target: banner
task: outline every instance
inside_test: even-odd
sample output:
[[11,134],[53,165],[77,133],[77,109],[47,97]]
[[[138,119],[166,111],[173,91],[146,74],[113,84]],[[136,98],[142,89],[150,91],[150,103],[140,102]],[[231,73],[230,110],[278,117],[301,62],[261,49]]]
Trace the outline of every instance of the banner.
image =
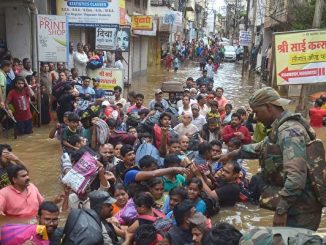
[[95,39],[95,49],[104,50],[115,50],[116,48],[116,44],[117,36],[118,26],[110,28],[96,28]]
[[153,24],[153,17],[151,16],[134,15],[136,16],[132,16],[132,29],[135,30],[152,30]]
[[84,27],[110,27],[110,24],[120,24],[120,9],[119,4],[121,3],[117,0],[90,0],[86,1],[74,0],[56,0],[57,6],[57,15],[65,15],[69,17],[69,25],[73,26]]
[[313,30],[309,31],[303,32],[279,33],[275,33],[274,36],[275,43],[274,44],[277,79],[277,85],[307,84],[326,82],[326,30]]
[[67,62],[68,58],[68,43],[69,37],[68,24],[66,16],[48,15],[37,15],[37,22],[38,56],[38,60],[46,62]]
[[[102,68],[94,70],[89,70],[88,75],[92,78],[99,78],[100,80],[100,88],[106,91],[106,95],[113,96],[114,92],[113,88],[118,85],[119,86],[123,89],[124,72],[125,71],[120,69],[106,68]],[[123,95],[123,90],[122,93]]]

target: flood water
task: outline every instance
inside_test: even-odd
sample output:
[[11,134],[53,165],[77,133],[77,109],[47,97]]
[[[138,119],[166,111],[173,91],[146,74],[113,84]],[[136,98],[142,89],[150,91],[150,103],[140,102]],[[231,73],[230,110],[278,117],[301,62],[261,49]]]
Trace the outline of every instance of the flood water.
[[[37,186],[46,199],[50,200],[62,191],[61,185],[58,180],[59,172],[59,158],[61,155],[61,148],[59,142],[48,138],[48,134],[50,130],[55,124],[34,128],[34,132],[32,135],[20,137],[14,141],[12,131],[8,137],[0,136],[0,142],[12,145],[15,154],[23,160],[30,172],[31,181]],[[215,82],[214,87],[220,86],[225,89],[224,95],[232,104],[235,109],[241,106],[248,106],[247,102],[250,95],[256,90],[262,87],[262,84],[251,79],[249,81],[241,79],[241,64],[225,63],[220,68],[214,78]],[[160,87],[162,82],[167,81],[185,81],[187,77],[192,76],[195,80],[202,75],[196,63],[191,63],[183,66],[177,73],[170,71],[169,73],[158,67],[149,69],[147,75],[134,78],[130,89],[144,94],[147,102],[154,97],[154,90]],[[262,209],[247,203],[238,203],[234,208],[222,209],[214,220],[224,221],[233,224],[241,230],[245,230],[251,227],[262,226],[272,226],[273,212]],[[244,166],[247,170],[249,176],[256,173],[258,169],[258,161],[245,161]],[[319,231],[326,232],[326,216],[324,213],[322,219]],[[322,129],[317,130],[317,135],[324,140],[326,139],[326,131],[323,127]],[[0,224],[7,220],[2,218]]]

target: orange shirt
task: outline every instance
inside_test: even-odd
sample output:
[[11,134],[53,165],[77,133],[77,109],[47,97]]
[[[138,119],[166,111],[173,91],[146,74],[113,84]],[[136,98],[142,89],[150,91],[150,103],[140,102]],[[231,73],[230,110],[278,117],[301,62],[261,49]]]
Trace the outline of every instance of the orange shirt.
[[11,185],[7,186],[0,190],[0,212],[2,212],[8,216],[13,216],[21,218],[31,218],[36,217],[38,210],[39,206],[44,200],[44,199],[39,192],[36,186],[30,183],[27,188],[27,191],[21,192],[16,189]]

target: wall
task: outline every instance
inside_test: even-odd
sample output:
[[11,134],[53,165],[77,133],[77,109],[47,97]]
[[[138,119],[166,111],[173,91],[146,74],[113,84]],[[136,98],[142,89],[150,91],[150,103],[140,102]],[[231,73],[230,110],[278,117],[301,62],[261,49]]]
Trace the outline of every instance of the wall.
[[21,59],[27,57],[31,58],[32,49],[31,36],[31,21],[29,13],[27,8],[23,7],[6,7],[5,10],[6,34],[7,43],[8,49],[12,51],[13,56]]
[[6,40],[6,32],[5,17],[5,11],[4,11],[5,9],[4,8],[0,8],[0,44],[1,42]]

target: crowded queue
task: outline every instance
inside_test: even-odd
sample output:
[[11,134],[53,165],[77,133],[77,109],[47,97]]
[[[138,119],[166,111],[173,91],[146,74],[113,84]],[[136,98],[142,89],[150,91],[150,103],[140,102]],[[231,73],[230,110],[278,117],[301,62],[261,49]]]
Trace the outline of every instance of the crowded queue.
[[[113,96],[109,96],[99,87],[99,79],[79,75],[76,68],[71,69],[72,76],[58,66],[58,79],[48,88],[44,85],[44,94],[48,95],[49,107],[53,106],[56,111],[58,122],[49,133],[49,137],[60,142],[62,150],[60,158],[60,179],[63,190],[52,200],[45,200],[35,185],[31,183],[27,166],[8,144],[0,144],[0,215],[29,219],[35,229],[19,238],[22,244],[38,244],[37,241],[47,241],[51,244],[172,244],[254,244],[262,239],[273,239],[273,228],[258,228],[242,233],[230,224],[211,221],[221,208],[227,209],[241,202],[249,202],[274,211],[274,216],[271,225],[284,227],[303,228],[315,231],[319,228],[324,201],[321,190],[312,183],[320,175],[309,167],[312,160],[307,149],[308,142],[316,142],[315,132],[299,114],[293,114],[285,109],[289,101],[281,98],[274,89],[267,87],[257,90],[248,101],[250,108],[234,108],[231,101],[226,98],[222,87],[213,88],[214,82],[209,67],[214,59],[206,58],[207,63],[202,68],[202,76],[196,80],[191,77],[186,78],[182,97],[172,96],[165,98],[162,89],[154,90],[154,98],[145,105],[145,95],[131,90],[124,99],[121,86],[114,87]],[[32,133],[31,114],[28,120],[19,120],[20,110],[10,110],[10,102],[22,94],[26,103],[34,96],[32,87],[23,77],[17,76],[13,81],[14,86],[7,96],[2,94],[3,108],[20,123],[18,129],[21,134]],[[249,180],[243,164],[243,159],[259,159],[261,170]],[[13,231],[27,227],[23,225],[4,225],[1,231],[2,241],[11,241]],[[59,212],[68,213],[65,223],[59,226]],[[51,65],[43,62],[44,71]],[[278,231],[287,235],[287,228]],[[7,66],[12,66],[4,61],[2,69]]]

